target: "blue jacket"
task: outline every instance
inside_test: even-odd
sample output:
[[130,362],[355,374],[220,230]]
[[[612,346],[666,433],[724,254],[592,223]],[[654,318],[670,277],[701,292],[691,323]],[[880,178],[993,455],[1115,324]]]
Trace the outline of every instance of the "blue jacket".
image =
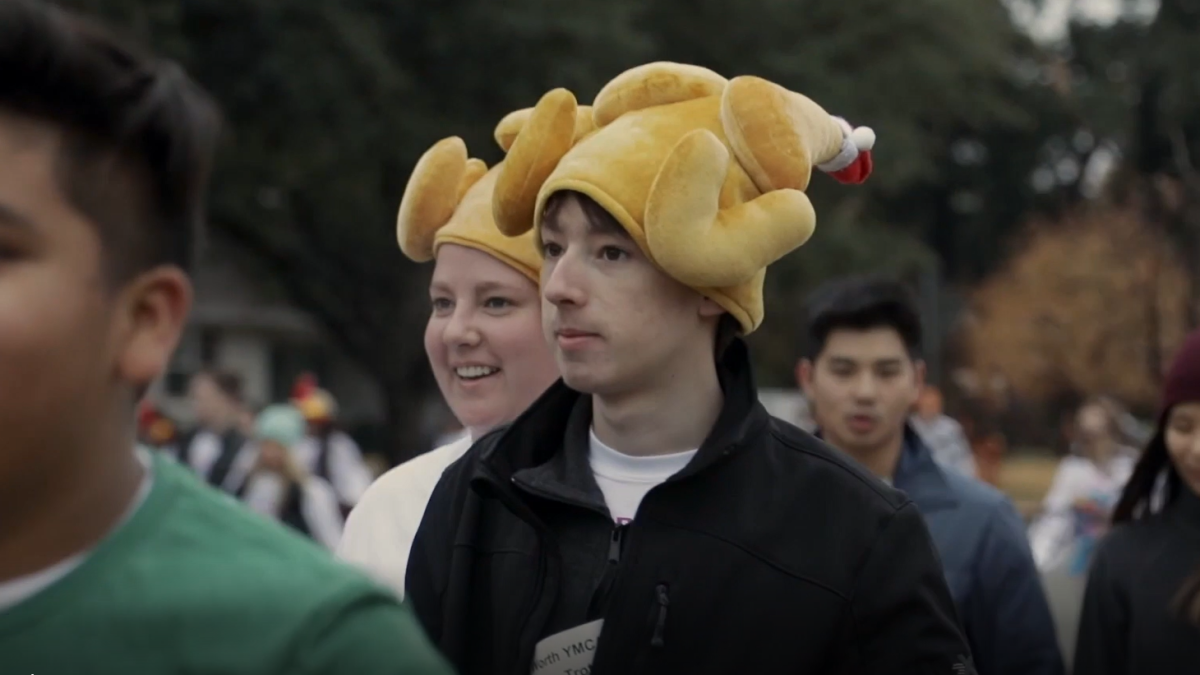
[[979,675],[1062,675],[1065,671],[1050,610],[1026,536],[1023,520],[1003,493],[986,484],[943,468],[935,462],[930,451],[911,429],[906,429],[905,443],[894,477],[894,486],[908,494],[923,515],[943,563],[945,574],[972,651]]

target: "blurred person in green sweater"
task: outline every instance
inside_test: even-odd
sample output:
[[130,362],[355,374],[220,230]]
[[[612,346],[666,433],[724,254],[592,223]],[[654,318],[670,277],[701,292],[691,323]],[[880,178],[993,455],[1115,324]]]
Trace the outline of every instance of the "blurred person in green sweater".
[[140,395],[164,370],[185,323],[193,291],[184,269],[192,227],[200,221],[218,125],[217,109],[177,65],[141,55],[87,21],[38,0],[0,1],[0,431],[0,672],[6,673],[373,674],[439,674],[449,672],[404,605],[314,545],[202,484],[186,469],[155,453],[135,450],[135,408]]

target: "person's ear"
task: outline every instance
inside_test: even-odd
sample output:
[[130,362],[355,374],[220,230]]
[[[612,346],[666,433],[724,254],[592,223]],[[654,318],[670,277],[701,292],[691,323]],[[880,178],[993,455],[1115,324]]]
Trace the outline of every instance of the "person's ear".
[[706,296],[701,296],[700,300],[699,313],[702,318],[712,318],[721,316],[726,310],[717,303]]
[[114,334],[116,374],[118,378],[134,386],[145,386],[157,379],[166,369],[183,331],[192,304],[193,292],[191,284],[184,272],[176,267],[162,266],[139,275],[120,292]]
[[807,398],[811,399],[812,380],[814,372],[814,367],[812,362],[806,358],[801,358],[796,365],[795,373],[798,387],[802,390]]

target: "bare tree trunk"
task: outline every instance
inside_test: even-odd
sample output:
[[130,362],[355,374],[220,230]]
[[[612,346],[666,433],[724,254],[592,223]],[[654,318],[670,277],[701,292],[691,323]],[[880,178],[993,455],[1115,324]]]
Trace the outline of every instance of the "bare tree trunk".
[[1155,389],[1161,389],[1163,376],[1163,352],[1161,330],[1162,314],[1160,300],[1162,253],[1159,241],[1151,241],[1150,261],[1146,284],[1149,299],[1146,305],[1147,343],[1147,363],[1148,373]]
[[1171,227],[1188,277],[1189,289],[1186,318],[1189,331],[1200,326],[1200,172],[1194,164],[1188,139],[1182,126],[1176,126],[1169,131],[1173,163],[1179,173],[1181,185],[1180,199],[1172,219]]

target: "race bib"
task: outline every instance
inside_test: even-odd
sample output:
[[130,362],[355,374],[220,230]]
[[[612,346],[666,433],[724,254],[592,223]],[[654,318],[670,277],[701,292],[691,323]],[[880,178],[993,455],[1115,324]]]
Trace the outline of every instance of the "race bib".
[[602,619],[571,628],[541,640],[536,646],[531,673],[539,675],[589,675],[598,639],[603,623]]

